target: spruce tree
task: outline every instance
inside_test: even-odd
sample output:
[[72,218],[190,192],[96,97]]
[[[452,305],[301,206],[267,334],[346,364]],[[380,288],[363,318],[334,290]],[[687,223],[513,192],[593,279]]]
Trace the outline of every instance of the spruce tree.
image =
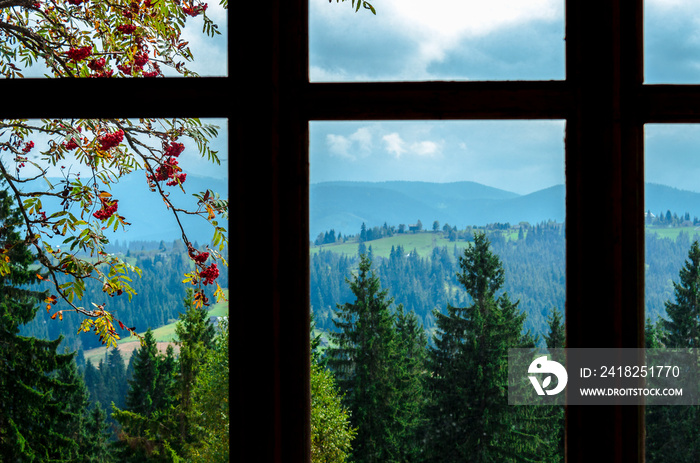
[[686,262],[679,272],[680,282],[673,282],[675,302],[667,301],[665,306],[668,319],[663,319],[662,324],[665,332],[661,339],[666,348],[695,348],[700,347],[700,244],[696,241],[691,245]]
[[552,348],[560,349],[565,347],[565,327],[562,314],[558,309],[554,308],[547,318],[547,323],[549,330],[547,334],[543,336],[547,347],[551,349]]
[[423,461],[425,448],[424,438],[425,428],[427,423],[425,419],[427,368],[427,338],[423,327],[414,312],[406,312],[402,305],[398,305],[395,315],[396,343],[394,360],[396,389],[394,422],[395,428],[393,432],[399,442],[397,460],[403,462],[412,462]]
[[[675,301],[665,303],[667,319],[662,319],[656,327],[647,321],[646,331],[648,347],[660,347],[658,342],[667,348],[694,348],[696,353],[700,343],[700,244],[696,240],[691,245],[686,262],[679,272],[680,282],[673,282]],[[645,408],[647,429],[646,450],[647,461],[651,463],[662,462],[700,462],[700,436],[697,431],[700,420],[700,406],[650,406]]]
[[360,463],[393,461],[397,459],[399,443],[395,434],[394,415],[396,399],[394,365],[392,361],[394,355],[395,333],[390,305],[394,301],[387,296],[388,291],[381,289],[380,281],[371,270],[371,260],[363,253],[360,258],[358,273],[352,281],[347,280],[356,299],[354,302],[337,306],[335,324],[339,331],[330,334],[337,346],[328,349],[329,365],[335,372],[339,385],[345,394],[346,404],[350,410],[352,426],[358,429],[353,445],[352,456],[353,461]]
[[214,344],[215,328],[209,321],[208,312],[204,306],[195,306],[194,301],[194,290],[188,289],[183,300],[185,311],[180,313],[179,320],[176,324],[175,331],[178,339],[177,343],[180,347],[175,386],[178,403],[176,409],[176,413],[179,432],[179,445],[184,454],[185,449],[196,442],[190,424],[192,412],[192,390],[208,350],[213,348]]
[[129,389],[126,399],[126,410],[121,410],[112,403],[112,417],[122,426],[118,435],[119,441],[113,446],[119,460],[126,462],[146,461],[169,462],[179,461],[179,457],[173,446],[173,437],[176,433],[170,417],[171,407],[175,405],[174,390],[174,374],[176,363],[172,346],[168,346],[165,356],[158,354],[157,345],[151,328],[144,334],[144,343],[134,354],[134,377],[129,382]]
[[135,351],[132,355],[134,359],[134,377],[129,382],[129,388],[126,399],[126,410],[148,417],[157,409],[158,404],[154,402],[155,388],[158,372],[158,354],[157,345],[151,329],[149,328],[144,335],[144,342],[140,348]]
[[529,332],[523,333],[524,316],[506,294],[496,295],[504,283],[504,271],[499,258],[489,250],[490,243],[484,234],[475,234],[473,245],[464,250],[464,255],[460,257],[460,270],[457,277],[471,299],[472,304],[466,307],[447,306],[446,315],[434,310],[437,329],[429,354],[431,375],[429,381],[432,398],[428,415],[430,420],[429,455],[431,462],[476,462],[515,461],[521,458],[536,461],[546,460],[545,447],[552,444],[539,437],[531,435],[533,417],[515,407],[509,407],[507,400],[507,362],[508,348],[534,348],[535,341]]
[[226,463],[230,461],[229,410],[229,390],[230,386],[229,359],[229,333],[228,316],[219,320],[218,331],[214,340],[214,347],[207,354],[192,392],[194,413],[194,425],[201,430],[203,438],[193,453],[192,458],[192,463]]
[[119,407],[124,407],[126,396],[128,389],[128,383],[126,377],[126,367],[119,347],[108,349],[106,362],[104,366],[105,370],[102,375],[108,387],[108,394],[107,402],[102,404],[105,409],[112,401]]
[[87,410],[85,420],[84,432],[80,442],[81,446],[81,463],[110,463],[114,461],[113,457],[108,444],[111,433],[106,422],[106,415],[99,402],[96,402],[93,407]]
[[[551,461],[564,462],[565,446],[565,418],[564,407],[560,405],[553,406],[542,406],[534,412],[541,412],[542,415],[550,417],[550,420],[542,420],[543,426],[547,426],[551,432],[550,440],[556,443],[556,447],[552,446]],[[562,349],[566,347],[565,338],[565,327],[562,314],[558,309],[554,308],[548,317],[547,322],[549,330],[547,334],[543,336],[548,349]],[[552,355],[553,359],[563,364],[566,360],[561,356]],[[540,429],[541,433],[547,429]]]
[[20,326],[33,320],[41,302],[48,294],[28,289],[29,285],[37,283],[36,271],[29,269],[35,259],[16,230],[21,226],[22,219],[7,192],[3,189],[0,193],[0,248],[11,264],[9,273],[0,275],[0,455],[8,462],[71,460],[78,459],[78,444],[75,436],[80,433],[80,410],[82,387],[82,379],[71,366],[75,354],[60,354],[56,351],[63,338],[51,341],[18,335]]

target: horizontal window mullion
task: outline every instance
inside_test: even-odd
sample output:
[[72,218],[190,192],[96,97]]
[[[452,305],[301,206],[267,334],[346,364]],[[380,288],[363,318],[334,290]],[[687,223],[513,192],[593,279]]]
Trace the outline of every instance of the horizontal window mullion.
[[638,92],[638,105],[642,121],[646,123],[700,123],[700,85],[643,85]]
[[0,87],[4,95],[17,95],[21,97],[8,104],[0,105],[0,118],[106,118],[129,117],[228,117],[231,105],[213,104],[223,101],[222,96],[232,93],[228,78],[101,79],[81,79],[28,79],[4,80],[0,82]]
[[294,92],[299,96],[298,105],[302,107],[309,120],[369,120],[392,119],[412,120],[425,119],[561,119],[566,118],[570,108],[571,94],[564,80],[544,82],[393,82],[371,83],[330,83],[308,84],[301,92]]

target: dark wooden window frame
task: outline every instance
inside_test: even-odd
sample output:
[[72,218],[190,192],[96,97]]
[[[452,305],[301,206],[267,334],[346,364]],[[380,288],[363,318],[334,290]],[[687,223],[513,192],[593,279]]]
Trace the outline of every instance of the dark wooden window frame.
[[[566,0],[566,79],[561,81],[342,83],[308,83],[308,6],[305,0],[273,1],[245,20],[250,21],[238,39],[262,46],[254,52],[242,44],[237,59],[260,64],[239,91],[261,97],[246,105],[235,128],[238,163],[233,174],[239,194],[240,233],[248,238],[241,241],[237,262],[251,270],[251,282],[242,281],[241,294],[260,286],[252,295],[243,296],[236,351],[242,356],[238,418],[245,428],[233,445],[239,456],[268,461],[306,461],[309,453],[308,357],[308,124],[309,120],[566,119],[567,295],[567,334],[569,347],[643,347],[644,325],[644,169],[644,123],[700,122],[700,85],[643,85],[643,0]],[[644,460],[644,415],[642,407],[571,407],[567,407],[566,455],[569,462],[640,462]],[[596,217],[597,228],[605,233],[592,234],[588,229],[589,217]],[[259,378],[247,376],[256,367],[264,368]],[[253,350],[259,355],[251,360],[244,354]]]
[[[308,82],[308,0],[273,0],[234,7],[229,24],[230,77],[193,79],[143,79],[79,80],[33,79],[0,81],[4,94],[0,117],[224,117],[230,120],[231,218],[231,308],[232,461],[308,462],[310,447],[309,412],[308,259],[308,124],[309,120],[566,119],[567,239],[567,334],[570,347],[634,347],[643,345],[644,305],[644,228],[643,129],[645,122],[700,123],[700,85],[643,85],[643,0],[566,0],[566,80],[558,81],[351,83],[325,84]],[[642,407],[567,407],[567,462],[641,462],[644,454],[644,424]],[[593,235],[588,229],[589,217],[595,217],[601,234]]]

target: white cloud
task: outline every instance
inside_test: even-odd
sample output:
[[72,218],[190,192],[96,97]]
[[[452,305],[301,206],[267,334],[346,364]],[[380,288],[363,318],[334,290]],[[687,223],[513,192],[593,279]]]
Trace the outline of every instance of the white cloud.
[[357,143],[362,151],[367,151],[371,150],[372,146],[372,136],[369,128],[365,127],[361,127],[354,133],[348,138]]
[[385,143],[387,152],[392,153],[398,159],[406,150],[405,146],[406,144],[399,134],[395,132],[389,134],[382,137]]
[[[406,53],[403,72],[410,80],[431,78],[428,68],[431,63],[440,62],[466,40],[484,37],[509,28],[513,29],[534,21],[560,22],[564,31],[564,0],[434,0],[427,2],[420,0],[384,0],[373,3],[378,12],[376,16],[362,10],[355,14],[343,4],[331,5],[325,0],[310,0],[310,13],[313,18],[319,18],[320,24],[333,30],[346,30],[348,34],[356,34],[363,37],[374,37],[378,40],[398,43],[414,48],[411,53]],[[349,73],[344,69],[322,69],[312,63],[311,76],[314,81],[356,80],[355,70]],[[312,27],[311,35],[312,45],[316,39]],[[346,44],[342,44],[341,50],[351,50]],[[348,39],[344,33],[343,40]]]
[[372,135],[369,127],[360,127],[355,132],[348,136],[333,134],[326,134],[326,143],[331,155],[352,160],[367,156],[371,152],[372,146]]
[[434,156],[438,153],[440,149],[440,145],[432,141],[422,141],[411,144],[411,151],[416,154],[422,156]]
[[327,134],[326,138],[326,142],[331,154],[339,157],[343,157],[353,159],[355,158],[349,153],[349,149],[351,144],[350,140],[346,137],[341,135],[331,134]]
[[535,20],[553,20],[561,16],[563,9],[563,0],[491,0],[487,2],[482,0],[432,0],[428,6],[423,0],[388,0],[383,2],[380,8],[386,11],[386,15],[395,15],[399,21],[419,30],[444,37],[455,36],[482,36],[490,33],[497,29]]
[[393,132],[382,137],[382,138],[385,143],[385,148],[387,152],[394,155],[397,159],[406,154],[410,154],[425,157],[433,157],[440,153],[442,148],[443,142],[438,143],[430,140],[425,140],[408,143],[397,132]]

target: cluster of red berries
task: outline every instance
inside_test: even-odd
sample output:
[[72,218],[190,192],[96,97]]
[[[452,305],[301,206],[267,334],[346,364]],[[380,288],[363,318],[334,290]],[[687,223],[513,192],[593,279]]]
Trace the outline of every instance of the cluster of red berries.
[[68,3],[72,5],[79,5],[84,2],[83,1],[83,0],[67,0]]
[[184,144],[175,142],[174,141],[165,147],[164,151],[164,155],[168,157],[177,157],[185,150]]
[[75,48],[71,48],[65,53],[68,57],[70,59],[74,61],[81,61],[89,57],[92,53],[92,46],[84,46],[86,47]]
[[175,174],[182,170],[177,165],[178,163],[175,157],[170,157],[160,166],[156,169],[154,179],[157,181],[162,181],[174,178]]
[[68,142],[63,144],[64,147],[68,150],[73,150],[77,148],[79,146],[75,138],[70,138],[72,139]]
[[161,164],[157,169],[156,167],[155,175],[149,178],[149,180],[164,181],[168,180],[165,185],[174,186],[185,182],[187,174],[182,172],[182,170],[178,165],[177,157],[183,152],[185,148],[184,144],[173,141],[168,144],[164,143],[163,150],[164,157],[167,157],[167,160]]
[[103,57],[98,59],[94,59],[88,62],[88,67],[95,72],[88,77],[109,77],[113,74],[113,70],[105,70],[104,68],[106,64],[106,59]]
[[192,257],[195,262],[199,264],[204,264],[208,258],[210,253],[206,252],[202,252],[192,256]]
[[210,266],[200,272],[200,277],[204,278],[203,284],[206,285],[211,284],[218,278],[219,274],[219,270],[216,263],[212,263]]
[[106,151],[110,149],[119,145],[123,141],[124,133],[121,129],[113,133],[106,134],[98,138],[98,141],[100,145],[101,150]]
[[23,154],[26,154],[34,148],[34,146],[35,146],[33,141],[26,142],[22,150]]
[[208,7],[208,4],[204,3],[196,6],[186,6],[188,5],[183,6],[183,12],[188,15],[192,17],[195,17],[205,12]]
[[124,34],[132,34],[137,28],[138,27],[132,24],[124,24],[117,27],[118,31]]
[[[117,68],[126,74],[132,74],[136,71],[143,70],[144,66],[149,63],[149,59],[147,51],[142,51],[142,52],[134,56],[134,61],[133,65],[125,64],[117,65]],[[153,68],[153,71],[144,71],[143,74],[144,77],[155,77],[160,75],[160,69],[156,62],[150,63]]]
[[181,173],[174,176],[173,179],[167,182],[166,183],[167,186],[175,186],[179,184],[183,184],[185,182],[187,173]]
[[88,64],[88,66],[91,70],[96,71],[102,71],[106,63],[106,60],[103,56],[102,58],[96,59],[91,60]]
[[105,220],[109,218],[117,211],[118,205],[118,200],[111,201],[109,202],[101,199],[102,201],[102,208],[94,213],[93,216],[100,220]]

